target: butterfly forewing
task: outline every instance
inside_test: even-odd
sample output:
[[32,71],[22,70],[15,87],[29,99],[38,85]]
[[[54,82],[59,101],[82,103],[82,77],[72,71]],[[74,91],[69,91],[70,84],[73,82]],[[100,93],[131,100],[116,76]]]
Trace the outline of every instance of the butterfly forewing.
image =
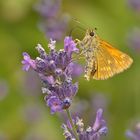
[[108,43],[102,40],[99,40],[99,44],[97,49],[95,53],[95,57],[97,62],[97,69],[95,73],[93,75],[91,72],[91,77],[92,77],[97,80],[103,80],[113,76],[114,75],[121,72],[126,69],[132,64],[133,60],[126,54],[122,52],[115,48],[114,48]]

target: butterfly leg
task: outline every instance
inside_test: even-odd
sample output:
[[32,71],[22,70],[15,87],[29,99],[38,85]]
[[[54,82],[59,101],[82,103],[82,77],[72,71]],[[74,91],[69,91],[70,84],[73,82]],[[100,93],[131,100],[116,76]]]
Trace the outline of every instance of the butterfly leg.
[[[79,47],[79,52],[73,59],[73,60],[77,60],[85,57],[83,55],[85,52],[80,48]],[[76,45],[81,47],[82,43],[79,39],[75,39],[74,41],[76,44]]]
[[81,41],[79,39],[75,39],[74,42],[78,45]]

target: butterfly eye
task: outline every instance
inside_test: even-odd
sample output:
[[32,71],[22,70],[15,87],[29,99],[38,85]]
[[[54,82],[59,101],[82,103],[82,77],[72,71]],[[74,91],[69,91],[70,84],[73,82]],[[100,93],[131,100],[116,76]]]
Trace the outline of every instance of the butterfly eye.
[[94,32],[90,32],[90,36],[93,37],[94,36]]

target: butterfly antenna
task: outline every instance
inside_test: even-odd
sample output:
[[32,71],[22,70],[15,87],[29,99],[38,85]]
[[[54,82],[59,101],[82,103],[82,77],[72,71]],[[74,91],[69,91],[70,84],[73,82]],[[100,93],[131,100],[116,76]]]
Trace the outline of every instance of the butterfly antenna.
[[69,36],[71,36],[73,31],[77,28],[81,29],[81,30],[85,31],[85,29],[81,27],[76,25],[76,26],[71,29],[70,32]]
[[85,28],[85,31],[88,27],[89,28],[86,24],[81,23],[80,21],[75,18],[72,18],[72,20],[73,20],[77,23],[81,25]]
[[[85,24],[81,23],[80,21],[75,18],[72,18],[72,20],[73,20],[77,23],[83,26],[85,29],[86,31],[87,27],[89,29],[91,28]],[[96,32],[97,30],[96,26],[95,28],[94,28]]]

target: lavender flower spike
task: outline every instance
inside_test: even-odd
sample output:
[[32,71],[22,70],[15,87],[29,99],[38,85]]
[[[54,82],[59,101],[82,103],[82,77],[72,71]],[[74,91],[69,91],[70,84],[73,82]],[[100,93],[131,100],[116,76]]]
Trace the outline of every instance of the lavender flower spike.
[[69,15],[62,13],[61,8],[62,0],[40,0],[40,1],[35,7],[36,10],[42,18],[41,19],[40,24],[39,22],[39,27],[42,32],[44,32],[47,38],[52,38],[56,40],[60,40],[59,41],[63,38],[66,33],[68,25],[69,19],[70,18]]
[[[97,113],[94,125],[92,126],[94,127],[89,126],[85,131],[84,126],[83,120],[78,117],[76,117],[76,119],[72,122],[76,125],[78,136],[79,136],[79,140],[100,140],[101,136],[107,134],[107,130],[108,130],[105,124],[105,121],[104,121],[102,116],[103,112],[103,110],[102,109],[98,109],[97,112]],[[63,124],[64,135],[66,139],[67,140],[71,140],[76,139],[72,132],[71,131],[71,127],[69,125],[65,125]]]
[[[71,37],[66,37],[64,43],[64,47],[63,51],[62,49],[58,51],[55,50],[56,45],[56,41],[51,39],[49,45],[48,43],[48,47],[50,50],[49,54],[46,53],[43,47],[39,44],[38,44],[36,48],[39,53],[40,56],[38,57],[34,60],[33,61],[27,53],[23,53],[24,59],[22,62],[24,66],[24,69],[27,71],[30,67],[37,72],[39,76],[43,83],[43,85],[42,90],[45,95],[46,93],[45,99],[47,106],[49,106],[52,114],[56,112],[60,112],[65,109],[69,108],[71,104],[73,98],[77,92],[78,88],[78,83],[72,83],[72,76],[73,68],[72,55],[74,52],[78,52],[78,48],[77,50],[76,45],[74,42]],[[67,48],[67,49],[64,48],[68,47]]]

